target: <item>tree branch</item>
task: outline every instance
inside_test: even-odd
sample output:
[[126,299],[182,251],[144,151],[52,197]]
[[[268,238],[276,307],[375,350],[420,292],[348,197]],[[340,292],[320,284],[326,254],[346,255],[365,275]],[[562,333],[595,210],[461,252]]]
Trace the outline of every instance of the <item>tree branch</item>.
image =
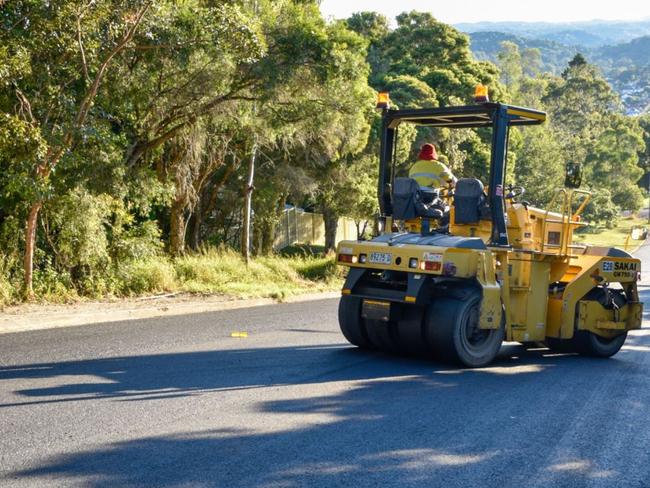
[[84,49],[83,44],[81,32],[81,20],[82,14],[78,13],[76,21],[77,33],[77,40],[80,51],[83,70],[86,81],[90,81],[89,80],[88,68]]
[[127,29],[125,33],[117,44],[108,53],[101,64],[88,91],[84,97],[81,104],[72,126],[63,136],[62,142],[59,146],[48,151],[47,166],[39,169],[39,173],[43,176],[47,176],[56,165],[73,140],[74,132],[83,125],[105,74],[111,61],[117,54],[121,52],[132,39],[146,12],[151,5],[151,1],[147,1],[140,10],[136,12],[130,20],[131,25]]
[[113,57],[120,53],[132,39],[147,10],[148,10],[152,2],[148,1],[134,16],[130,26],[125,33],[122,38],[107,55],[100,66],[92,84],[82,103],[76,118],[75,119],[75,128],[79,128],[84,122],[90,108],[95,97],[104,75]]

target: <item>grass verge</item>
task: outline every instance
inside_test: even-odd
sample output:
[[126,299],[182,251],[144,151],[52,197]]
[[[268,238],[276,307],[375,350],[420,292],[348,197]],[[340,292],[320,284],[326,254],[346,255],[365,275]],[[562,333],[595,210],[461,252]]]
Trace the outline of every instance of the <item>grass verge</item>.
[[[280,300],[287,297],[301,294],[337,290],[343,285],[344,270],[336,266],[334,256],[325,256],[316,252],[289,252],[284,255],[265,256],[253,258],[247,266],[239,254],[231,250],[210,248],[203,251],[174,259],[164,256],[158,256],[108,267],[100,276],[95,276],[74,284],[67,274],[57,273],[51,270],[35,273],[34,287],[38,301],[50,303],[69,303],[92,299],[108,299],[140,296],[166,292],[183,292],[202,295],[215,294],[236,298],[272,298]],[[0,272],[0,307],[20,303],[20,282],[18,278],[13,282]]]
[[295,256],[291,257],[278,256],[258,257],[251,261],[247,267],[240,256],[232,251],[219,251],[212,249],[199,254],[184,257],[176,260],[175,267],[180,290],[192,293],[216,293],[234,296],[239,298],[268,297],[279,299],[307,292],[329,291],[341,287],[342,272],[336,268],[333,257],[308,256],[304,257]]
[[574,240],[580,244],[587,244],[595,246],[618,247],[616,248],[625,249],[627,244],[627,250],[631,250],[639,246],[643,242],[638,240],[628,239],[633,226],[637,225],[644,226],[648,225],[646,218],[641,218],[634,215],[629,217],[621,217],[617,223],[617,226],[611,229],[603,228],[591,228],[587,229],[583,232],[574,234]]

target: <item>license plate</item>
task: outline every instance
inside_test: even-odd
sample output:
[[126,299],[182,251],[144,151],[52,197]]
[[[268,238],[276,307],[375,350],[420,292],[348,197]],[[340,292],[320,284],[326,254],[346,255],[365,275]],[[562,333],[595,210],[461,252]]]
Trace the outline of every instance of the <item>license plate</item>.
[[392,253],[375,252],[371,252],[369,256],[369,262],[379,264],[391,264],[392,260]]

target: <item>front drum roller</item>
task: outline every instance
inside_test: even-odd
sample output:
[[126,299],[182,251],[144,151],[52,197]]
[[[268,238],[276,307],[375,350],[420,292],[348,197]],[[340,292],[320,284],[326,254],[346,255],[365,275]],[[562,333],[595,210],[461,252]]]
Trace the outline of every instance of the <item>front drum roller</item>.
[[464,300],[449,298],[438,298],[428,307],[425,318],[425,324],[427,341],[437,357],[442,360],[455,362],[470,367],[482,367],[492,362],[499,350],[504,337],[504,329],[479,329],[479,315],[481,296],[477,294],[473,294]]
[[[586,330],[576,330],[572,341],[575,347],[575,351],[582,355],[600,358],[608,358],[616,354],[622,347],[627,337],[627,331],[622,332],[621,334],[609,339],[605,338]],[[615,291],[608,291],[602,288],[596,287],[591,290],[583,299],[599,302],[601,304],[609,302],[607,292],[611,300],[617,307],[623,307],[627,302],[626,297]],[[576,322],[579,315],[578,306],[576,306]]]

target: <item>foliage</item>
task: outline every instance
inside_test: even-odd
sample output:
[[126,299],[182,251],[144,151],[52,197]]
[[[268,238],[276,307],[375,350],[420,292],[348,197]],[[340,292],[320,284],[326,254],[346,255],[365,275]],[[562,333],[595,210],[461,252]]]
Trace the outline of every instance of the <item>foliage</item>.
[[613,228],[618,217],[619,209],[613,202],[609,190],[601,190],[594,193],[582,214],[583,219],[590,225],[603,225],[608,228]]

